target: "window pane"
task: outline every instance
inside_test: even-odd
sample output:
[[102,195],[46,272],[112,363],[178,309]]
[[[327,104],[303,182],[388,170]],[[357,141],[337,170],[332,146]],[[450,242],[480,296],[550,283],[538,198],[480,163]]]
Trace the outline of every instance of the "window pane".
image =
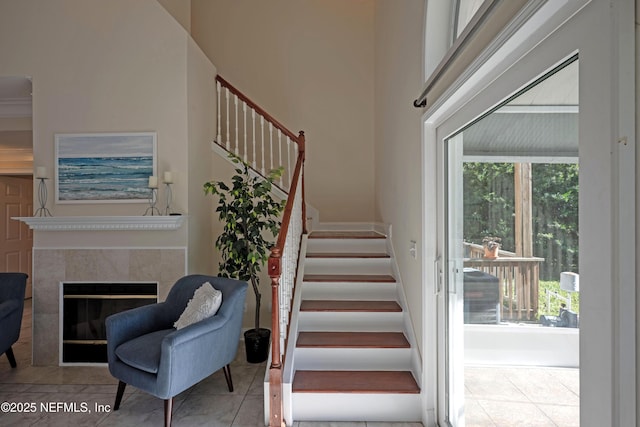
[[485,0],[458,0],[458,8],[456,22],[456,31],[455,38],[459,37],[476,12]]

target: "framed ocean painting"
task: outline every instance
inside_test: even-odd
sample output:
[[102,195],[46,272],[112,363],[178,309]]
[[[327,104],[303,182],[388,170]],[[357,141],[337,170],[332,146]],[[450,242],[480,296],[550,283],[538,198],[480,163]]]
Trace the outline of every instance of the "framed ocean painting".
[[55,183],[56,203],[147,203],[151,194],[148,186],[149,176],[156,176],[156,134],[148,132],[138,133],[55,134],[55,168],[56,178]]

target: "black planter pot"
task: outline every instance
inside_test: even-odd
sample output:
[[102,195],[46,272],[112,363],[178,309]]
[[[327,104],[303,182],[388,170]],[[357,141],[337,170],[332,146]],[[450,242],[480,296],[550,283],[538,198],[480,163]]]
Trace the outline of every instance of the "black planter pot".
[[268,356],[270,341],[270,329],[261,328],[248,330],[244,334],[247,361],[250,363],[260,363],[267,360]]

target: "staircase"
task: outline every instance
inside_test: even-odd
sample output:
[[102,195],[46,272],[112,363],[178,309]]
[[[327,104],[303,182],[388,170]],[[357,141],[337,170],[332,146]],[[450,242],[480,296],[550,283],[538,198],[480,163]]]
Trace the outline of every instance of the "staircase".
[[272,337],[269,367],[265,379],[265,420],[270,426],[292,425],[294,421],[421,421],[421,393],[416,378],[420,378],[421,364],[401,287],[395,277],[389,242],[384,235],[373,231],[314,232],[306,234],[306,205],[304,192],[305,135],[302,131],[295,135],[222,77],[217,75],[218,110],[217,133],[212,149],[225,158],[231,153],[250,166],[256,175],[266,176],[269,170],[280,167],[284,172],[277,189],[286,203],[276,244],[269,257],[268,272],[271,279]]
[[296,299],[299,305],[293,309],[297,320],[297,337],[289,348],[293,350],[292,360],[291,413],[292,421],[421,421],[420,388],[415,378],[417,351],[408,339],[407,324],[399,286],[393,275],[392,260],[388,254],[386,236],[372,231],[336,232],[314,231],[308,236],[300,294]]

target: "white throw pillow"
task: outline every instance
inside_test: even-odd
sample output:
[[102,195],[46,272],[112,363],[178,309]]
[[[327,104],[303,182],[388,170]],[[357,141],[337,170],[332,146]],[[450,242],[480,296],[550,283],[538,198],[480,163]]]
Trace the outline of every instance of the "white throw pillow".
[[209,282],[206,282],[194,292],[194,296],[188,303],[184,311],[174,325],[175,329],[180,329],[197,322],[203,320],[216,314],[222,302],[222,292],[214,288]]

